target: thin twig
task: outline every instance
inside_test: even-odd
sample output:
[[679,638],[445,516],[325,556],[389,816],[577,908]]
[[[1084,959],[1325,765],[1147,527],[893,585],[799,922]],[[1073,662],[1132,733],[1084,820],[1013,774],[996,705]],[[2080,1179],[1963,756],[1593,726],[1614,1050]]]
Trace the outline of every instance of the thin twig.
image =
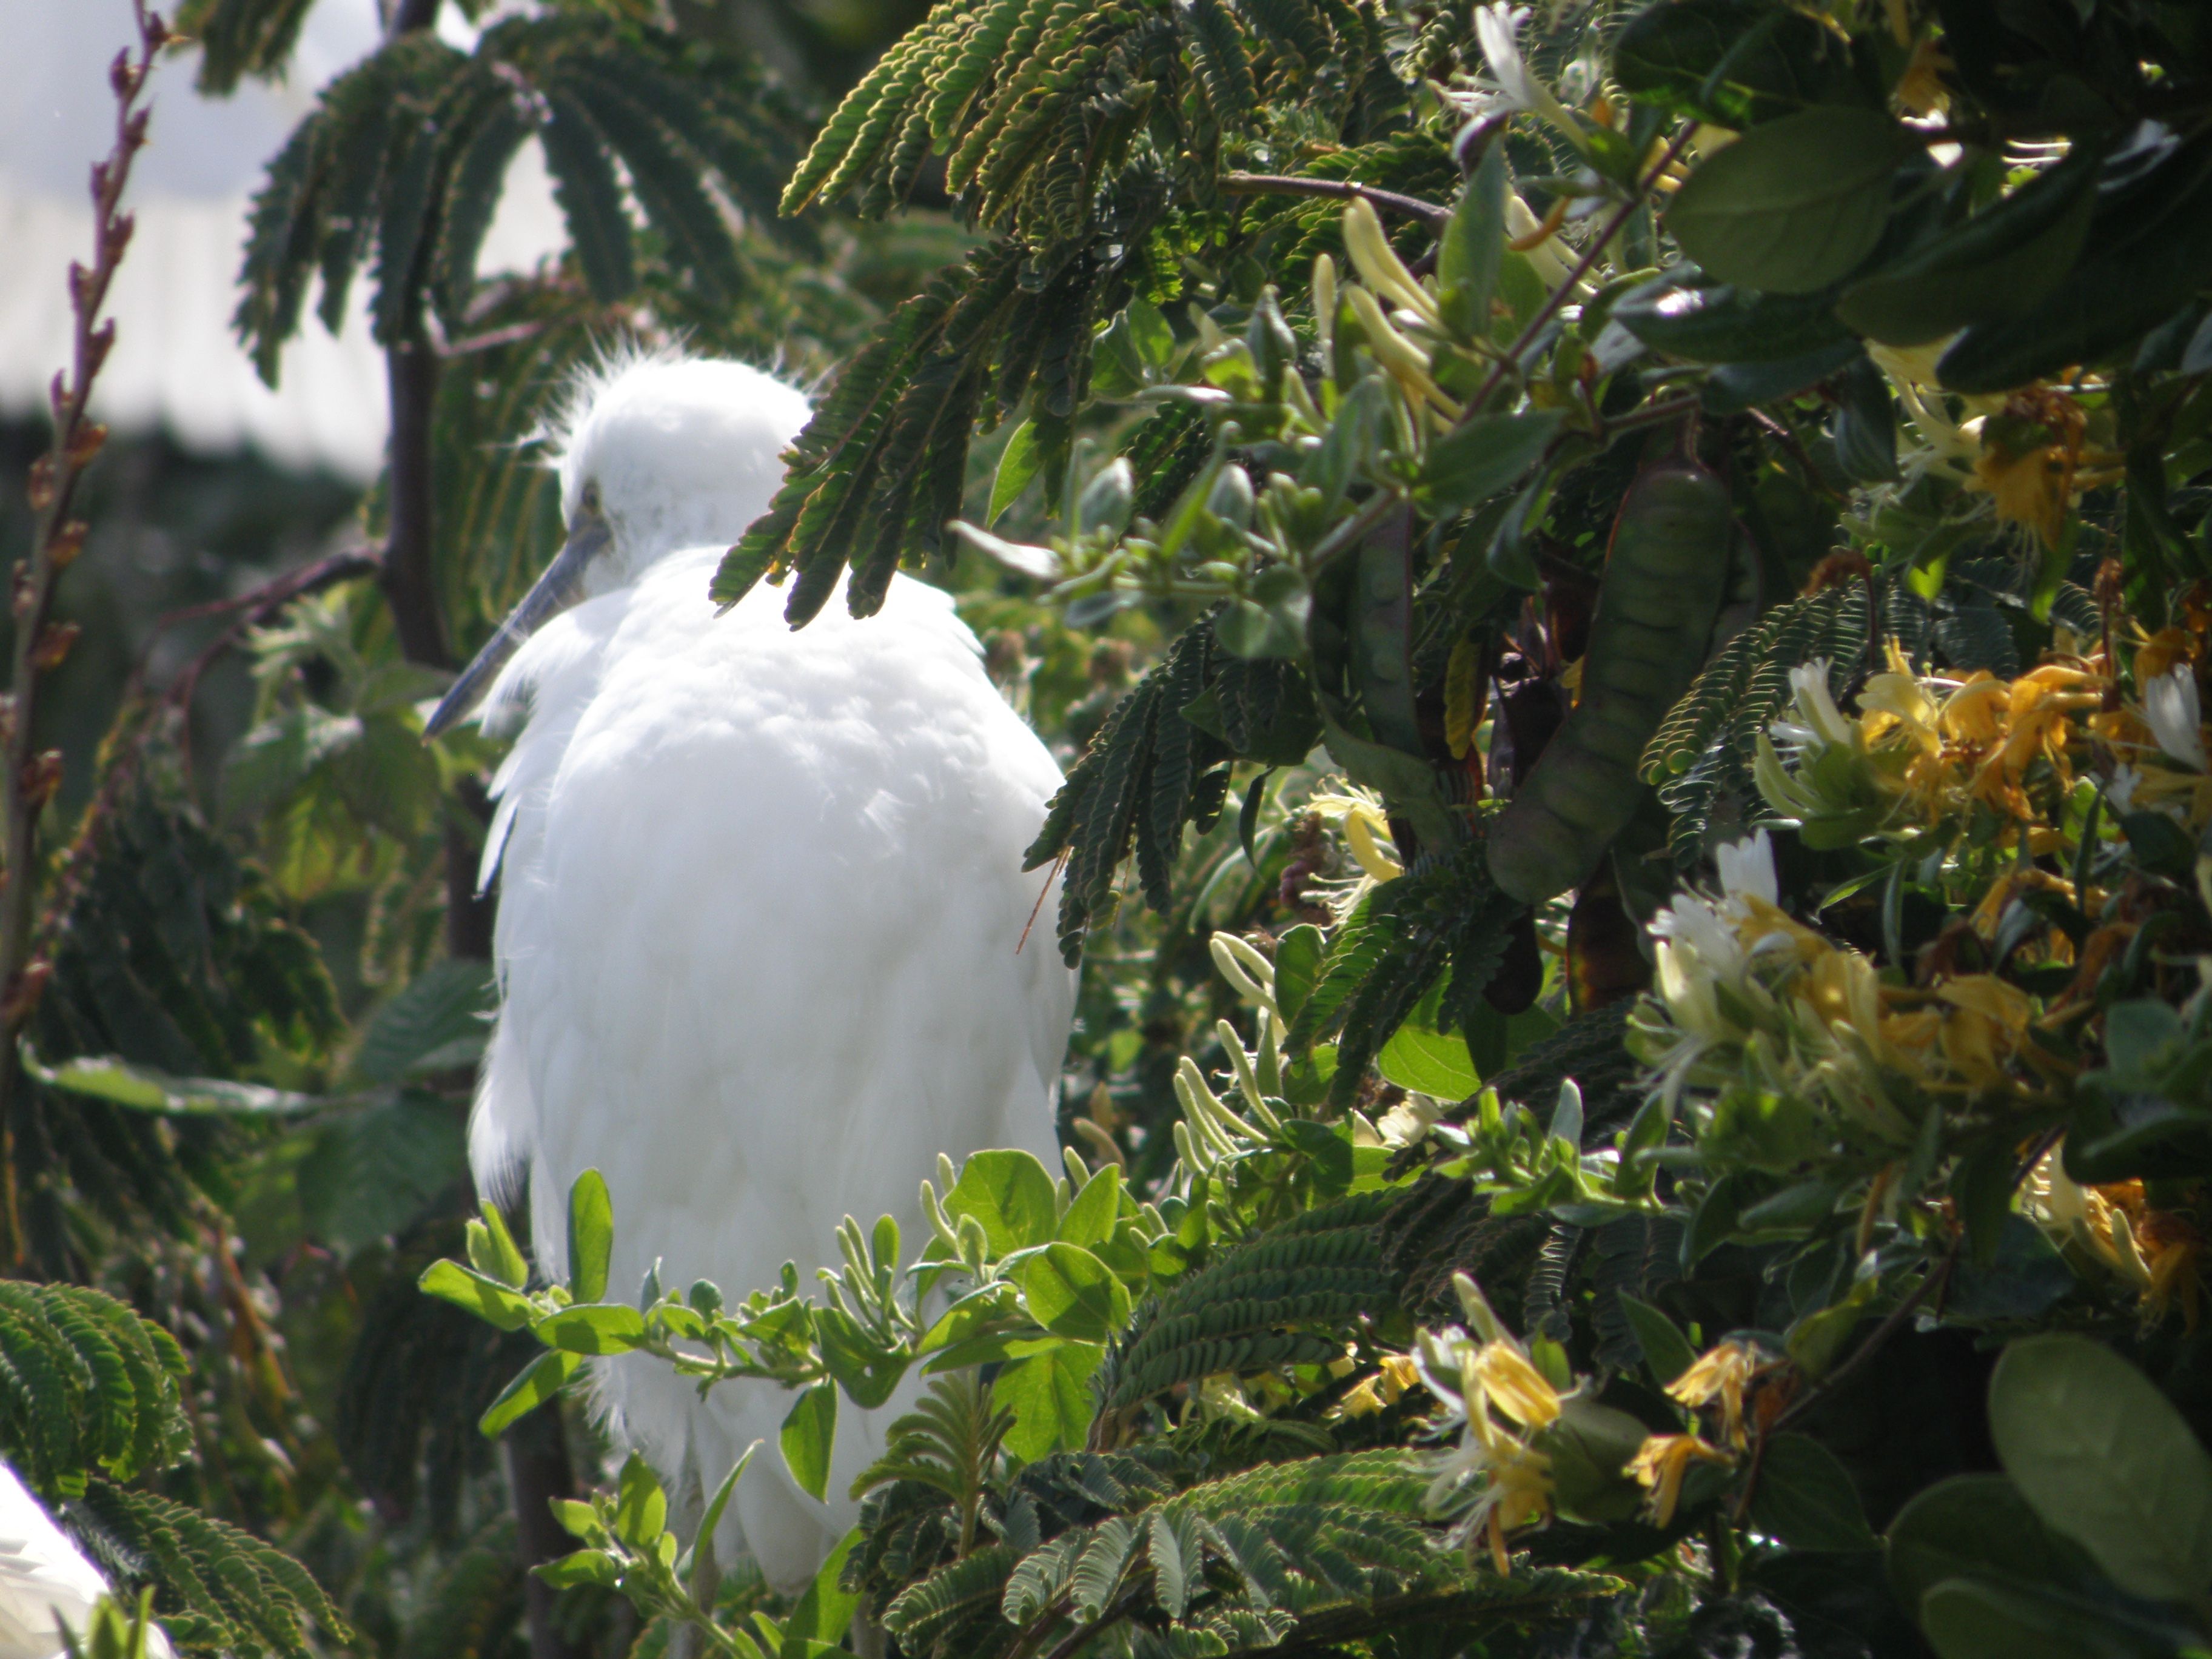
[[1835,1392],[1841,1383],[1872,1358],[1929,1297],[1941,1288],[1954,1267],[1964,1237],[1962,1232],[1952,1243],[1943,1257],[1923,1275],[1920,1282],[1844,1361],[1826,1373],[1802,1397],[1785,1409],[1769,1428],[1762,1439],[1785,1429]]
[[161,17],[134,0],[138,53],[118,52],[108,75],[116,109],[115,139],[107,157],[93,166],[94,255],[90,269],[72,262],[69,279],[73,324],[71,368],[55,376],[50,393],[54,433],[52,447],[30,470],[28,496],[37,518],[29,560],[15,573],[12,599],[15,636],[9,688],[0,717],[5,754],[0,801],[4,806],[4,864],[0,864],[0,1263],[20,1264],[22,1247],[13,1153],[12,1104],[20,1069],[15,1040],[36,1005],[52,964],[33,954],[39,820],[61,781],[60,751],[36,749],[38,695],[43,677],[63,661],[77,630],[49,620],[56,579],[81,550],[88,526],[71,513],[83,473],[106,441],[106,428],[86,418],[91,387],[115,341],[114,324],[99,320],[111,282],[129,246],[134,221],[118,210],[135,155],[145,143],[149,114],[137,107],[153,59],[170,37]]
[[[1496,365],[1480,389],[1468,403],[1455,431],[1484,410],[1510,365],[1517,363],[1577,283],[1588,273],[1643,200],[1652,183],[1669,167],[1688,142],[1691,130],[1686,128],[1668,146],[1651,170],[1584,251],[1575,267],[1551,295]],[[1310,568],[1323,566],[1364,536],[1384,515],[1397,498],[1389,491],[1378,491],[1352,517],[1340,523],[1315,549],[1307,562]],[[1371,195],[1364,186],[1305,193]],[[1633,412],[1610,424],[1618,427],[1637,422]],[[1289,180],[1285,182],[1317,185],[1332,181]],[[1265,176],[1231,174],[1231,178],[1249,179]],[[1447,210],[1436,210],[1447,218]]]
[[1342,200],[1364,199],[1378,209],[1420,221],[1435,229],[1449,222],[1452,210],[1393,191],[1353,182],[1302,177],[1233,172],[1222,176],[1218,186],[1224,193],[1233,195],[1288,195]]
[[[79,820],[68,848],[58,857],[58,877],[43,907],[32,938],[33,951],[48,951],[73,907],[94,859],[95,846],[153,739],[168,718],[188,714],[201,676],[218,657],[240,642],[248,630],[265,623],[295,601],[348,580],[376,574],[381,565],[377,553],[351,549],[283,574],[246,593],[168,613],[155,621],[126,682],[118,713],[101,748],[99,786]],[[153,654],[163,633],[182,623],[221,615],[235,615],[234,623],[195,657],[156,698],[145,690]],[[184,748],[189,767],[188,738]]]
[[1657,179],[1673,165],[1690,140],[1692,129],[1686,126],[1670,143],[1656,163],[1587,246],[1573,268],[1547,298],[1496,365],[1478,393],[1466,405],[1470,416],[1485,408],[1510,368],[1516,367],[1575,288],[1602,257],[1604,250],[1622,230]]

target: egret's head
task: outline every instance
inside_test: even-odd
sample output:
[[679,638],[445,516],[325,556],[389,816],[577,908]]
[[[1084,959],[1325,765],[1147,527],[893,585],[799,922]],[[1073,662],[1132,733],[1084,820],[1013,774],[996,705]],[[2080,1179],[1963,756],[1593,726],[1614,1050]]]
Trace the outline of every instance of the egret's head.
[[589,374],[576,386],[555,429],[563,515],[572,534],[596,517],[607,529],[606,546],[586,566],[582,592],[592,596],[625,585],[660,556],[678,550],[732,543],[768,508],[781,477],[781,454],[805,422],[809,406],[801,392],[749,366],[735,362],[660,356],[618,361]]
[[742,363],[654,354],[620,356],[579,380],[553,429],[568,538],[560,553],[442,701],[425,728],[434,737],[469,714],[512,653],[537,628],[571,604],[627,586],[658,558],[683,549],[733,543],[769,507],[781,477],[781,454],[808,417],[807,401],[799,391]]

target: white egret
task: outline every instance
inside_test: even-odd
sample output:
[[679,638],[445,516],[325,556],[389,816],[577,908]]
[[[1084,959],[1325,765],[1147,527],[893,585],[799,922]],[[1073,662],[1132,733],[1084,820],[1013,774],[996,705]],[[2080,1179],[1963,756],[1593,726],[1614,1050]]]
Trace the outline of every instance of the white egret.
[[[101,1573],[58,1528],[12,1469],[0,1462],[0,1659],[60,1659],[66,1650],[57,1621],[64,1621],[80,1638],[87,1632],[94,1607],[110,1589]],[[146,1644],[147,1659],[167,1659],[171,1651],[165,1632],[149,1620]]]
[[[899,576],[878,617],[854,622],[838,599],[801,631],[784,624],[781,591],[764,586],[720,618],[706,593],[720,553],[768,504],[807,406],[799,392],[740,364],[661,358],[617,363],[579,388],[560,439],[566,546],[431,719],[434,733],[463,716],[489,680],[486,726],[521,729],[493,785],[497,805],[483,868],[502,880],[495,944],[501,1000],[471,1127],[471,1161],[487,1191],[503,1191],[526,1171],[538,1260],[563,1271],[566,1194],[585,1169],[603,1172],[615,1212],[614,1292],[635,1286],[657,1260],[665,1284],[710,1278],[734,1297],[834,1258],[838,1221],[893,1213],[916,1240],[919,1182],[938,1154],[1012,1146],[1054,1159],[1052,1103],[1071,1013],[1073,978],[1042,938],[1019,948],[1044,880],[1019,868],[1060,774],[1049,754],[993,687],[948,595]],[[688,1470],[710,1491],[747,1443],[775,1436],[793,1397],[770,1383],[724,1383],[706,1400],[659,1362],[629,1357],[601,1366],[595,1384],[613,1427],[673,1481]],[[843,1402],[826,1506],[800,1492],[771,1449],[738,1486],[717,1550],[748,1547],[772,1583],[788,1587],[810,1575],[856,1514],[844,1491],[919,1384],[913,1377],[890,1404],[865,1417]]]

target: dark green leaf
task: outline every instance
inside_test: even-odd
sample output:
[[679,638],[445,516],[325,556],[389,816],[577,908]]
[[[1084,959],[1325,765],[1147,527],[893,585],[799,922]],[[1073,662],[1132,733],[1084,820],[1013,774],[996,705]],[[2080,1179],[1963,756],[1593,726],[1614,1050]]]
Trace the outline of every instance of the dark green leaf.
[[1422,481],[1430,497],[1443,507],[1475,506],[1517,483],[1540,459],[1561,426],[1564,416],[1557,411],[1474,416],[1431,444]]
[[1616,1299],[1640,1347],[1653,1382],[1662,1388],[1686,1372],[1696,1360],[1696,1352],[1686,1336],[1661,1310],[1623,1292]]
[[1893,172],[1918,147],[1913,137],[1887,114],[1863,108],[1820,106],[1753,129],[1704,161],[1674,195],[1666,222],[1688,255],[1719,280],[1787,295],[1811,292],[1843,278],[1874,249],[1888,219]]
[[1996,1577],[2031,1586],[2039,1583],[2060,1587],[2081,1580],[2090,1566],[2074,1547],[2045,1528],[2015,1486],[2002,1474],[1957,1475],[1927,1487],[1914,1497],[1891,1522],[1887,1541],[1887,1575],[1902,1605],[1917,1608],[1928,1591],[1945,1580],[1961,1577]]
[[2212,1583],[2212,1461],[2175,1407],[2142,1373],[2098,1340],[2072,1334],[2050,1334],[2015,1341],[2002,1355],[1990,1382],[1990,1431],[2006,1472],[2046,1525],[2080,1543],[2116,1583],[2133,1595],[2182,1601],[2201,1596]]
[[1859,1497],[1848,1473],[1832,1454],[1810,1436],[1788,1431],[1770,1435],[1762,1454],[1750,1509],[1753,1526],[1795,1550],[1842,1551],[1877,1548],[1879,1541],[1869,1528]]

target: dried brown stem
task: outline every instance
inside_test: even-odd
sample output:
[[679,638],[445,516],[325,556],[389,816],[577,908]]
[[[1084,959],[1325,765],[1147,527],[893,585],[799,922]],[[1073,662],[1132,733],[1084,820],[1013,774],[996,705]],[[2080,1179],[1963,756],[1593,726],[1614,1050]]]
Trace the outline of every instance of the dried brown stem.
[[61,756],[36,747],[38,696],[43,678],[64,658],[76,630],[50,620],[56,579],[80,551],[88,527],[71,513],[82,475],[106,441],[106,428],[86,417],[91,388],[115,340],[114,324],[100,320],[110,283],[130,244],[133,220],[118,210],[136,154],[144,144],[149,115],[138,106],[153,59],[169,38],[164,21],[134,0],[138,48],[118,53],[108,75],[117,112],[114,145],[91,172],[94,240],[91,267],[72,263],[69,277],[73,328],[71,367],[55,376],[50,394],[54,434],[52,447],[31,468],[28,494],[36,518],[29,559],[15,571],[11,589],[15,643],[8,700],[0,708],[0,742],[4,742],[5,766],[0,772],[0,811],[4,811],[4,865],[0,865],[0,1267],[17,1267],[23,1258],[12,1137],[12,1106],[21,1073],[15,1040],[33,1010],[51,967],[32,947],[37,894],[39,821],[60,779]]

